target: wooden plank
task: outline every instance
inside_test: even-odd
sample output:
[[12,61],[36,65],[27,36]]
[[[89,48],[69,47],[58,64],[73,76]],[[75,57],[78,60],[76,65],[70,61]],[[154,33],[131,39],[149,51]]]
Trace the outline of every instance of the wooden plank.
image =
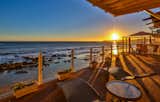
[[97,6],[100,8],[101,8],[107,12],[109,12],[114,15],[116,16],[130,13],[138,12],[146,9],[150,9],[160,7],[160,1],[158,0],[139,0],[135,2],[134,0],[125,0],[121,1],[117,0],[88,0],[88,1]]
[[[126,4],[119,6],[116,7],[115,5],[114,10],[119,10],[128,11],[126,10],[131,9],[137,10],[134,8],[138,8],[144,10],[144,7],[146,9],[156,5],[158,3],[160,3],[159,1],[155,2],[150,1],[146,0],[147,1],[141,1],[135,2],[128,4]],[[146,2],[147,2],[147,3],[146,4]],[[141,5],[138,5],[139,4]],[[148,7],[147,8],[147,6],[148,6]],[[127,8],[128,8],[129,9],[127,9]]]
[[125,71],[131,75],[134,75],[129,69],[126,64],[124,60],[124,59],[123,55],[120,55],[119,57],[122,67],[124,70]]
[[153,12],[149,10],[145,10],[145,12],[157,19],[160,20],[160,15]]
[[[155,4],[157,7],[160,7],[160,1],[159,3],[151,4],[147,4],[140,6],[142,7],[137,6],[131,7],[133,8],[128,7],[127,9],[127,7],[122,9],[113,9],[112,12],[115,12],[113,13],[117,16],[125,14],[134,13],[138,12],[143,11],[145,7],[148,7],[148,9],[154,8]],[[127,10],[124,10],[125,9]]]
[[116,56],[114,56],[112,57],[111,68],[113,67],[116,67]]
[[[160,94],[160,90],[159,92],[160,88],[149,78],[142,78],[141,81],[142,83],[140,84],[144,86],[142,87],[145,87],[146,90],[150,96],[151,99],[152,97],[152,101],[157,102],[159,102],[160,98],[160,97],[157,97],[158,94]],[[135,73],[140,75],[144,73],[144,72],[141,68],[135,61],[134,59],[133,59],[129,56],[127,56],[127,58],[130,62],[132,66],[134,66],[137,73]]]
[[149,64],[152,65],[156,63],[159,63],[160,65],[160,62],[158,62],[153,58],[150,56],[149,56],[145,57],[147,56],[137,55],[138,58],[144,62]]
[[142,68],[145,68],[143,70],[145,71],[143,72],[149,73],[153,73],[154,72],[153,69],[152,69],[146,65],[141,61],[139,59],[132,55],[129,56]]
[[[138,4],[144,5],[142,4],[147,4],[152,3],[150,1],[146,0],[141,0],[134,2],[136,0],[125,0],[127,1],[123,0],[123,1],[124,2],[120,1],[118,3],[110,5],[111,8],[118,9],[124,9],[128,7],[129,8],[131,8],[137,6],[137,3]],[[146,2],[147,2],[148,3],[146,3]],[[139,5],[138,6],[141,6]]]
[[[143,88],[143,86],[142,86],[135,80],[128,80],[126,81],[135,85],[139,88],[140,88],[140,89],[142,92],[142,97],[139,101],[138,99],[138,102],[151,102],[148,100],[150,100],[147,95]],[[129,73],[130,75],[134,75],[134,73],[130,70],[129,69],[125,62],[124,58],[121,54],[119,58],[120,58],[120,61],[122,65],[123,70]]]
[[[104,1],[104,4],[107,6],[115,7],[118,6],[122,5],[120,6],[128,4],[132,4],[135,0],[123,0],[123,2],[118,0],[113,2],[109,2],[109,0],[108,1]],[[112,0],[110,0],[110,1],[111,1]]]
[[101,64],[102,63],[98,63],[97,67],[96,67],[89,78],[88,83],[89,83],[93,84],[98,75],[99,75],[100,71],[101,70],[97,70],[100,69],[102,67]]
[[[139,63],[139,65],[144,71],[144,72],[148,73],[147,72],[149,73],[152,72],[156,72],[151,68],[149,67],[137,58],[135,56],[131,55],[131,56],[135,61],[138,65]],[[159,86],[160,86],[160,83],[159,85],[160,81],[157,81],[160,79],[160,75],[156,75],[156,77],[150,77],[153,82]]]
[[14,96],[17,98],[19,98],[32,93],[36,91],[38,91],[38,84],[33,84],[35,85],[24,87],[26,88],[20,89],[14,92]]

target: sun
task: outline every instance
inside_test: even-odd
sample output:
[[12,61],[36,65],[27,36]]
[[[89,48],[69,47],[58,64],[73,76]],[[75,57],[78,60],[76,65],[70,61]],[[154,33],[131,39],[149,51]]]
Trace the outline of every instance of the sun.
[[114,32],[115,33],[112,33],[111,39],[114,40],[119,40],[120,37],[118,33]]

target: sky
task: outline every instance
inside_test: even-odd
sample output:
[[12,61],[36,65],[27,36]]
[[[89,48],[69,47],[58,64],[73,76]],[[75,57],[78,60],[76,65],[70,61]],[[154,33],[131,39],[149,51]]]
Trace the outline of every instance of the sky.
[[150,31],[142,20],[144,18],[149,16],[143,12],[139,13],[116,17],[116,18],[100,9],[96,7],[91,5],[90,3],[85,0],[0,0],[0,41],[99,41],[108,40],[110,35],[114,31],[118,32],[122,36],[123,36],[141,31]]

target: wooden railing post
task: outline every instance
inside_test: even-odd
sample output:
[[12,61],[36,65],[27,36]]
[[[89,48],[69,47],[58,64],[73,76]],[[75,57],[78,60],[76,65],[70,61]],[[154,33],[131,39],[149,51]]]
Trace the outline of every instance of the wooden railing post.
[[104,46],[102,46],[102,62],[104,62],[105,56]]
[[39,85],[43,83],[43,71],[42,73],[43,67],[43,59],[42,52],[40,52],[38,56],[38,83]]
[[146,37],[144,37],[144,46],[146,43]]
[[111,43],[111,59],[113,54],[112,51],[113,53],[113,47]]
[[122,37],[122,48],[123,46],[122,51],[124,54],[124,37]]
[[117,48],[117,52],[118,56],[120,52],[119,46],[120,47],[117,42],[116,50]]
[[72,49],[71,52],[71,70],[74,71],[74,49]]
[[92,53],[93,55],[93,48],[90,48],[90,60],[89,65],[91,68],[92,65],[93,57]]
[[149,43],[152,44],[152,36],[150,35],[149,39]]
[[129,36],[128,41],[129,41],[128,44],[129,54],[131,51],[131,38]]
[[128,40],[127,42],[127,37],[125,37],[126,39],[125,38],[126,42],[126,45],[125,43],[126,47],[126,53],[129,51],[127,49],[129,48],[127,46],[128,42],[127,44]]

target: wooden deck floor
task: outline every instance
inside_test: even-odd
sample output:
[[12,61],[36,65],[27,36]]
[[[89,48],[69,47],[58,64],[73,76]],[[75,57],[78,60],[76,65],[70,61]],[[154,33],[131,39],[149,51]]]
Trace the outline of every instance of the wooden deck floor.
[[[131,75],[142,75],[144,74],[156,72],[157,74],[153,76],[141,78],[139,78],[131,80],[126,80],[126,81],[135,85],[141,90],[142,94],[142,95],[141,99],[136,102],[160,102],[160,96],[159,98],[160,92],[160,64],[159,59],[156,58],[158,57],[152,56],[147,55],[149,56],[135,55],[130,54],[126,55],[120,55],[119,57],[120,63],[119,67],[123,69],[123,70]],[[106,99],[107,101],[111,101],[111,99],[112,98],[108,97],[110,95],[107,95]],[[112,77],[111,76],[110,80],[114,80],[116,78]]]
[[[122,72],[124,72],[124,74],[122,73],[124,75],[119,75],[119,77],[123,77],[125,75],[141,75],[147,73],[156,72],[157,74],[153,76],[141,78],[137,78],[132,80],[124,80],[135,85],[140,89],[142,93],[142,97],[136,102],[160,102],[160,96],[159,98],[160,92],[160,57],[156,56],[152,56],[150,55],[146,56],[140,55],[127,54],[125,55],[120,55],[116,61],[116,66],[120,67]],[[94,70],[90,68],[86,68],[73,74],[72,78],[80,78],[86,81],[92,85],[102,97],[107,102],[111,102],[112,98],[113,99],[111,94],[108,93],[105,86],[108,81],[117,80],[121,79],[122,78],[117,78],[118,74],[116,77],[114,75],[108,74],[108,72],[104,70],[100,69],[96,69]],[[11,102],[64,102],[66,101],[65,96],[61,89],[57,86],[56,82],[52,81],[50,82],[44,86],[37,92],[30,95],[28,95],[19,99],[15,99],[14,97],[11,97],[2,101],[1,99],[0,102],[9,102],[7,101],[11,100]]]

